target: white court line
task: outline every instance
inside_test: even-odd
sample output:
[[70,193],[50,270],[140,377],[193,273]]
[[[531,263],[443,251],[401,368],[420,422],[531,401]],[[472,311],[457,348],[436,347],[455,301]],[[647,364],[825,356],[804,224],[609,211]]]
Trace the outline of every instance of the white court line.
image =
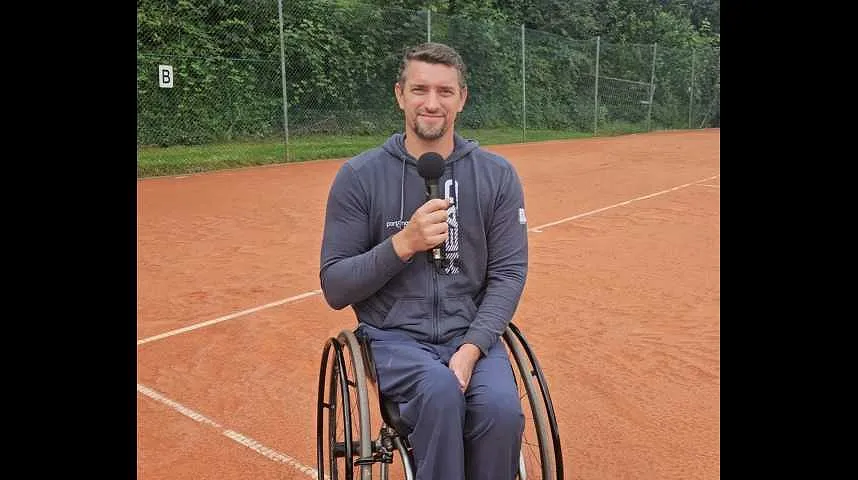
[[314,479],[318,479],[318,470],[305,465],[290,456],[277,451],[266,446],[248,437],[229,429],[225,429],[222,425],[172,400],[149,388],[138,383],[137,388],[138,392],[167,405],[176,410],[180,413],[199,422],[220,430],[222,434],[242,445],[253,450],[269,459],[288,465],[292,467]]
[[140,340],[136,343],[139,345],[190,331],[207,326],[266,309],[302,299],[312,296],[322,294],[321,290],[316,290],[266,304],[214,319],[167,332]]
[[664,190],[625,201],[580,214],[573,216],[564,218],[560,220],[540,225],[527,230],[530,232],[542,233],[542,229],[560,224],[607,210],[613,208],[660,195],[684,188],[719,177],[719,175],[715,175],[700,180],[680,185]]
[[711,187],[716,188],[720,188],[720,185],[710,184],[700,184],[700,186]]

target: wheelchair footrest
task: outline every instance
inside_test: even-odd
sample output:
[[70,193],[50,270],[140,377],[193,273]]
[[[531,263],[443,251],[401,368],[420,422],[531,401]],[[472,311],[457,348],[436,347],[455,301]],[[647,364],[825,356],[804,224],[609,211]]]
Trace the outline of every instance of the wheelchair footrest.
[[377,462],[379,460],[374,457],[360,457],[354,461],[354,465],[358,466],[365,465],[370,465]]
[[364,465],[368,465],[379,462],[387,464],[393,464],[393,457],[392,453],[388,452],[375,452],[372,456],[368,457],[360,457],[354,461],[354,465],[359,466]]

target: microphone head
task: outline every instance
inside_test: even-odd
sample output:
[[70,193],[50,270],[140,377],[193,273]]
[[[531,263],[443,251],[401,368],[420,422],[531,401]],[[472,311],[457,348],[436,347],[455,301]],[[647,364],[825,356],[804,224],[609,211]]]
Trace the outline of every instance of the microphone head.
[[439,153],[433,152],[426,152],[419,157],[417,164],[418,173],[425,179],[436,179],[442,176],[445,164],[445,160]]

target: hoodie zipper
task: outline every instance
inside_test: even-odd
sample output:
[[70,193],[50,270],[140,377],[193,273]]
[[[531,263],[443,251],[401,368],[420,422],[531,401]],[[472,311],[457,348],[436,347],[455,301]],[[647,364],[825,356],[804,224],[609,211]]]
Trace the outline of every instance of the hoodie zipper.
[[439,343],[440,331],[439,294],[439,287],[438,283],[439,281],[438,276],[439,264],[433,260],[430,263],[433,275],[433,343]]
[[439,339],[439,306],[438,283],[438,274],[437,267],[434,262],[432,262],[433,280],[434,293],[433,300],[433,324],[434,334],[432,343],[438,343]]
[[438,283],[439,272],[438,274],[439,265],[434,259],[431,263],[431,267],[433,275],[433,343],[438,343],[440,335],[440,331],[439,294],[439,287]]

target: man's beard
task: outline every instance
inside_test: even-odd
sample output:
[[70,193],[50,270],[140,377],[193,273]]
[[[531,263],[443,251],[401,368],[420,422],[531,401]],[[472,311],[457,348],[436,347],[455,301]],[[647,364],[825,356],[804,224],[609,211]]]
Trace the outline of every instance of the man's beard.
[[420,138],[424,140],[436,140],[442,137],[448,131],[446,120],[438,127],[434,128],[424,126],[416,118],[414,121],[414,126],[415,134]]

